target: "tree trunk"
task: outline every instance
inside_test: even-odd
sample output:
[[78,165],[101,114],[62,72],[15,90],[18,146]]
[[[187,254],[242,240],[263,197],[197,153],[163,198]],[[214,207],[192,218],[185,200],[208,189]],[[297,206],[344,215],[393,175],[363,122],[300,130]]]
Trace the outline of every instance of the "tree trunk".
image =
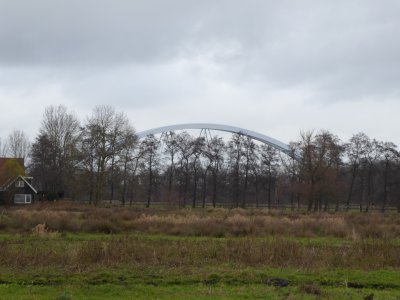
[[148,195],[146,207],[149,208],[150,206],[152,194],[153,177],[152,166],[152,156],[150,156],[149,161],[149,180]]
[[218,177],[218,168],[217,166],[215,171],[214,169],[213,176],[213,196],[212,201],[214,209],[216,207],[217,193]]
[[352,171],[352,175],[350,185],[347,199],[346,204],[346,210],[348,211],[350,207],[351,200],[354,187],[354,185],[357,173],[358,165],[356,164],[354,164]]
[[[314,200],[314,183],[311,179],[311,184],[309,197],[308,202],[308,206],[307,210],[310,211],[311,211],[315,201]],[[315,208],[314,209],[315,211]]]
[[271,198],[272,182],[272,177],[271,172],[269,169],[268,180],[268,199],[267,197],[268,204],[268,208],[270,211],[271,207]]
[[168,199],[167,197],[168,204],[171,200],[172,186],[173,177],[174,167],[174,155],[171,155],[171,164],[169,172],[168,187]]
[[246,206],[247,199],[248,183],[249,164],[249,160],[248,155],[247,153],[246,162],[245,172],[244,185],[244,193],[242,197],[242,208],[245,208]]
[[110,176],[110,193],[111,191],[110,199],[110,203],[111,203],[113,199],[114,201],[114,165],[115,159],[113,155],[111,162],[111,166],[110,171],[111,169]]
[[388,191],[387,193],[388,180],[389,162],[387,159],[385,163],[384,175],[384,179],[383,196],[383,201],[381,210],[384,214],[387,201],[387,197]]
[[193,187],[193,194],[192,207],[194,208],[196,207],[197,195],[197,168],[198,167],[194,166],[194,170]]
[[235,172],[235,206],[238,207],[239,207],[239,182],[239,160],[238,160],[236,165]]
[[125,205],[126,189],[127,173],[127,162],[126,159],[124,163],[123,180],[123,184],[122,195],[121,199],[122,197],[122,203],[124,207]]
[[186,205],[187,197],[187,193],[189,182],[189,176],[188,165],[188,161],[186,161],[185,170],[185,177],[183,200],[183,207],[187,206]]
[[203,197],[202,203],[202,207],[205,208],[206,204],[207,188],[207,173],[208,175],[209,168],[207,167],[204,173],[203,181],[202,194],[202,199]]
[[259,177],[256,173],[255,180],[255,199],[257,209],[259,206],[259,201],[258,194],[259,190],[258,192],[259,186],[258,188],[259,182]]

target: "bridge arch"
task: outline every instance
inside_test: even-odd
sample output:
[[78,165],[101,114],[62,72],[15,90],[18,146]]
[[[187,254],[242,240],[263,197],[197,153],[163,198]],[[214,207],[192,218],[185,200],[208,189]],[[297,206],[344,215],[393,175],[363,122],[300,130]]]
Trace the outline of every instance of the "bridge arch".
[[280,141],[266,135],[257,132],[242,128],[233,126],[217,124],[205,123],[188,123],[186,124],[179,124],[160,127],[147,130],[143,131],[137,133],[138,138],[140,139],[152,134],[157,134],[170,131],[190,129],[203,129],[221,131],[240,134],[244,135],[261,142],[269,145],[291,156],[293,155],[291,150],[288,145]]

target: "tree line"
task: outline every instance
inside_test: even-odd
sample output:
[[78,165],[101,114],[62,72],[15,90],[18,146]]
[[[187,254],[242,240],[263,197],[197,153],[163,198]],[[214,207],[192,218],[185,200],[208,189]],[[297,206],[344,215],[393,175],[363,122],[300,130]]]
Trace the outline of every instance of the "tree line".
[[394,143],[377,141],[363,133],[354,134],[349,141],[343,142],[334,134],[328,131],[316,131],[302,132],[297,141],[290,143],[291,154],[287,155],[266,144],[259,143],[242,134],[232,134],[228,140],[216,135],[191,136],[188,132],[168,132],[157,136],[151,135],[139,140],[125,113],[117,112],[110,106],[97,106],[82,124],[65,106],[51,106],[45,109],[38,136],[31,145],[23,131],[15,131],[0,146],[3,155],[28,158],[28,171],[34,178],[36,185],[48,199],[70,198],[96,204],[102,201],[120,201],[123,205],[144,204],[148,207],[160,203],[184,207],[212,206],[245,207],[251,206],[272,208],[287,207],[294,209],[306,209],[310,211],[354,209],[365,211],[376,209],[384,211],[389,208],[396,208],[400,213],[400,155]]

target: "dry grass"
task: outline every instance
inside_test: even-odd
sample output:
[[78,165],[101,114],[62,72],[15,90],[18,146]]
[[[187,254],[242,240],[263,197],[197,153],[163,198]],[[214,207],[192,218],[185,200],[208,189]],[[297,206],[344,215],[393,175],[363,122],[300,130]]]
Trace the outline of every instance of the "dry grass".
[[[8,236],[0,241],[0,269],[22,272],[26,270],[55,269],[68,273],[79,273],[83,271],[110,269],[147,269],[168,270],[172,269],[189,270],[197,270],[208,266],[239,270],[249,268],[260,268],[290,269],[317,272],[324,270],[400,270],[400,215],[337,213],[306,213],[262,210],[222,209],[168,210],[162,209],[104,208],[62,203],[53,205],[37,205],[7,209],[0,212],[0,232]],[[301,288],[302,293],[320,296],[319,286],[306,285]],[[94,235],[70,234],[75,233],[104,233]],[[10,233],[22,233],[10,237]]]
[[400,215],[396,214],[385,215],[378,213],[363,214],[359,213],[306,213],[247,209],[249,210],[237,209],[182,210],[172,209],[101,208],[71,203],[58,203],[52,205],[46,204],[15,208],[4,210],[0,213],[0,230],[4,232],[13,232],[28,233],[39,224],[46,224],[46,228],[50,231],[66,232],[109,233],[134,232],[155,233],[174,235],[223,237],[236,236],[282,236],[305,237],[333,237],[354,240],[369,238],[389,239],[400,238]]
[[42,238],[58,238],[60,235],[61,234],[57,231],[49,231],[45,224],[39,224],[32,228],[32,236]]
[[307,270],[347,268],[353,268],[369,270],[375,270],[385,268],[400,268],[399,247],[386,241],[375,241],[374,243],[356,242],[349,245],[335,246],[330,245],[318,246],[306,245],[296,241],[283,238],[276,238],[269,240],[262,240],[253,238],[201,240],[150,240],[125,237],[108,240],[71,241],[67,242],[60,239],[13,241],[6,241],[0,242],[0,266],[11,268],[37,268],[52,267],[82,270],[97,266],[106,267],[128,267],[133,268],[142,266],[151,267],[198,267],[208,265],[219,265],[223,263],[227,265],[282,268],[293,268]]

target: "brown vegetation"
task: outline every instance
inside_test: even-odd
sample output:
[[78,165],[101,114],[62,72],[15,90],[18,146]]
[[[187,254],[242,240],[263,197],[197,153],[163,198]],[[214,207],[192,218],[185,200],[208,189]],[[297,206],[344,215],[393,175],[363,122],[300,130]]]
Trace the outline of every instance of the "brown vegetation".
[[[0,270],[18,281],[25,281],[25,277],[40,284],[55,284],[59,281],[74,282],[76,274],[84,274],[85,282],[92,284],[103,283],[121,284],[120,276],[133,276],[135,281],[152,284],[158,280],[170,283],[195,280],[210,286],[221,281],[232,284],[242,284],[246,282],[264,284],[274,287],[297,286],[300,293],[320,297],[326,294],[323,284],[362,288],[366,283],[353,278],[349,281],[341,276],[332,280],[320,279],[320,274],[335,272],[342,274],[352,270],[374,271],[389,270],[400,271],[400,219],[397,214],[325,213],[312,213],[243,209],[184,209],[104,208],[63,202],[20,207],[15,207],[0,211]],[[372,280],[373,285],[399,288],[397,283]],[[312,279],[301,277],[312,272]],[[288,269],[290,274],[299,272],[303,275],[288,275]],[[283,275],[275,270],[285,270]],[[63,276],[52,276],[59,273]]]
[[0,230],[24,233],[30,233],[32,229],[39,224],[46,224],[47,230],[60,232],[113,233],[131,232],[152,233],[186,236],[207,236],[218,237],[241,236],[272,236],[315,237],[328,237],[345,238],[349,240],[361,240],[367,238],[400,238],[400,217],[396,214],[371,213],[367,214],[355,213],[304,213],[285,211],[271,211],[260,209],[231,209],[211,209],[207,210],[177,209],[111,208],[104,208],[63,202],[55,204],[44,204],[21,208],[14,208],[2,211],[0,215]]
[[372,242],[359,241],[344,245],[311,245],[287,238],[256,239],[258,238],[190,240],[192,239],[149,239],[131,236],[114,237],[109,240],[83,240],[67,241],[55,238],[48,238],[20,241],[11,240],[0,242],[0,266],[5,266],[13,268],[43,268],[48,266],[61,267],[83,270],[96,266],[111,267],[197,267],[224,263],[241,267],[250,267],[300,268],[306,270],[341,268],[359,268],[367,270],[374,270],[384,268],[400,268],[399,246],[385,240],[376,240]]

